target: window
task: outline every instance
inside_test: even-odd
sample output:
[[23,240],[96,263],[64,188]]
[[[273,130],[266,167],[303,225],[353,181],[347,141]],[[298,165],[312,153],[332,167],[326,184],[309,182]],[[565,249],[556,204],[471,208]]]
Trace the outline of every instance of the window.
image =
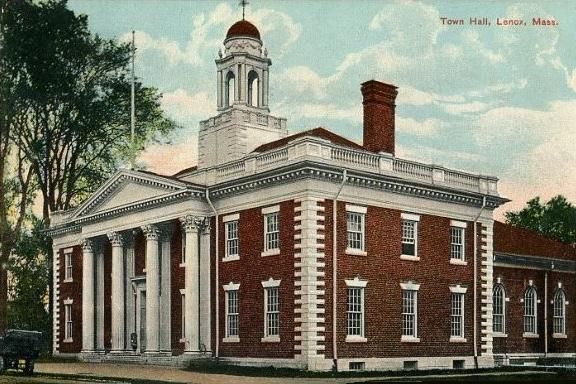
[[347,218],[347,253],[358,254],[365,255],[365,216],[367,211],[366,207],[354,206],[346,204]]
[[73,329],[72,306],[72,301],[70,300],[65,300],[64,303],[64,319],[65,325],[64,338],[64,342],[72,342],[73,338]]
[[257,73],[254,71],[250,71],[248,75],[248,104],[252,106],[258,106],[259,104],[258,97],[259,99],[259,81]]
[[565,318],[566,313],[565,308],[566,301],[565,298],[565,294],[562,289],[558,289],[555,294],[553,300],[553,335],[566,335]]
[[537,316],[536,318],[537,310],[537,296],[536,291],[534,287],[530,287],[525,291],[524,298],[524,333],[532,334],[536,334],[537,326]]
[[505,294],[504,287],[500,284],[496,284],[493,289],[493,331],[496,333],[505,333]]
[[240,284],[234,284],[230,282],[229,284],[224,286],[225,294],[225,337],[224,342],[230,342],[239,341],[239,295],[238,293]]
[[451,338],[464,338],[464,293],[460,293],[452,292],[451,297],[452,295],[451,324]]
[[406,337],[417,338],[417,290],[402,289],[402,334],[403,338]]
[[72,253],[65,253],[64,255],[65,273],[65,277],[64,281],[69,282],[73,280],[73,276],[72,271],[73,273],[72,257]]
[[225,257],[229,258],[231,257],[235,257],[239,256],[239,250],[238,227],[238,220],[227,222],[225,224],[225,232],[226,250]]
[[264,337],[279,337],[280,312],[279,309],[279,287],[270,287],[265,289],[265,332]]
[[450,226],[451,242],[451,259],[457,259],[455,260],[465,261],[464,246],[464,235],[465,229],[461,227]]
[[366,342],[364,324],[364,290],[367,284],[367,281],[361,280],[357,277],[352,280],[345,280],[347,288],[346,327],[347,333],[346,342]]
[[349,370],[360,371],[365,369],[365,362],[349,362]]
[[230,106],[234,104],[235,96],[235,77],[233,72],[229,71],[226,78],[225,93],[225,106]]
[[265,215],[265,220],[264,224],[265,228],[265,252],[268,252],[279,249],[279,223],[278,212],[274,212]]
[[355,336],[364,337],[364,299],[363,301],[364,292],[363,288],[348,288],[347,311],[347,336]]

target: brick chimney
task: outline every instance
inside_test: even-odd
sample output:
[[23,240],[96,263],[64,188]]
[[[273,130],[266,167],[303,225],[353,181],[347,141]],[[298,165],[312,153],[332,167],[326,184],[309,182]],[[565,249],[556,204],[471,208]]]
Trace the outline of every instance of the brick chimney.
[[368,150],[374,152],[386,152],[394,155],[395,151],[395,99],[397,95],[397,87],[374,80],[370,80],[361,84],[361,90],[363,97],[363,146]]

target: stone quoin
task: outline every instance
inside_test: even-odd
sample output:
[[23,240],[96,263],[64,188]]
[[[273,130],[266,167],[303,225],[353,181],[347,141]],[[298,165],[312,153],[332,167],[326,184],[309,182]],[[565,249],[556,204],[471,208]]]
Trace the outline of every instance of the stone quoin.
[[498,194],[498,178],[398,158],[395,152],[395,103],[398,87],[371,79],[361,85],[364,124],[362,146],[321,127],[289,135],[286,119],[269,114],[270,60],[257,27],[243,19],[228,30],[216,64],[217,115],[199,123],[198,165],[169,176],[121,168],[82,204],[71,211],[53,213],[50,232],[54,249],[54,285],[53,354],[79,357],[86,361],[121,361],[179,365],[193,359],[211,357],[233,364],[300,368],[308,370],[345,370],[462,368],[487,367],[546,357],[574,357],[576,341],[576,254],[574,248],[495,221],[492,211],[509,200]]

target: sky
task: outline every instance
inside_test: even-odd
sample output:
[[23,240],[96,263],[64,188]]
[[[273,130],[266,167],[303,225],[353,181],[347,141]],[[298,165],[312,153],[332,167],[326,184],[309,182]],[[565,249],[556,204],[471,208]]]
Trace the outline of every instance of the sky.
[[[362,102],[360,83],[374,78],[398,86],[396,117],[396,155],[400,157],[498,177],[500,194],[512,200],[495,213],[501,219],[504,211],[521,209],[526,201],[536,196],[546,199],[561,193],[576,204],[576,12],[576,1],[444,1],[322,0],[250,0],[245,18],[257,26],[272,63],[270,75],[270,108],[272,116],[287,117],[290,134],[321,126],[360,143],[362,139]],[[196,164],[198,123],[216,114],[216,60],[228,28],[243,16],[237,0],[69,0],[69,8],[88,16],[90,30],[104,37],[127,41],[136,30],[136,75],[145,85],[157,87],[162,93],[162,107],[181,127],[162,143],[147,147],[140,160],[152,171],[169,174]],[[534,17],[556,25],[533,25]],[[491,25],[472,24],[471,19],[482,20],[486,18]],[[519,20],[520,25],[502,25]],[[462,20],[462,25],[447,22]]]

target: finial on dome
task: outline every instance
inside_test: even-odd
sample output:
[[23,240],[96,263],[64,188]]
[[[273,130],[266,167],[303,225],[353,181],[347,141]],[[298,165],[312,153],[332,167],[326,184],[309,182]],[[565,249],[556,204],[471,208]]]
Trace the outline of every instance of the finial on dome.
[[243,10],[242,11],[242,20],[246,19],[245,18],[245,7],[250,3],[246,0],[240,0],[239,5],[242,6]]

